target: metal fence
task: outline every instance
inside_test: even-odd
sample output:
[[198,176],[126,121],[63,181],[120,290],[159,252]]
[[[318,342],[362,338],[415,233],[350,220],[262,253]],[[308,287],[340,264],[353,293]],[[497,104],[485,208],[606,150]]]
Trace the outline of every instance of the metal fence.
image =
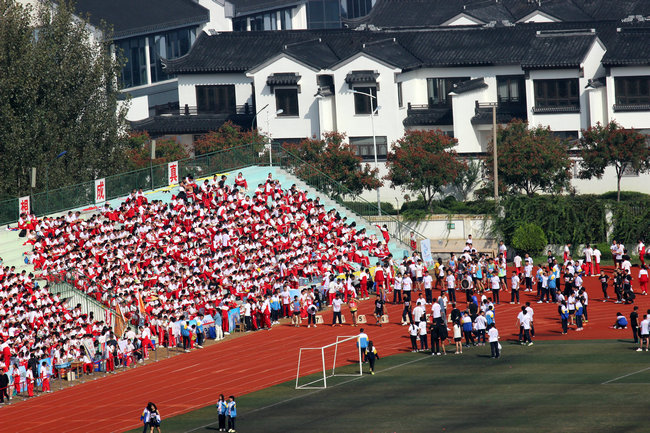
[[[244,145],[238,147],[185,159],[179,161],[178,173],[180,177],[191,175],[198,177],[245,167],[255,164],[259,158],[252,145]],[[94,204],[94,180],[57,189],[38,193],[31,196],[31,211],[38,216],[47,215]],[[141,188],[145,190],[163,187],[168,185],[167,163],[111,176],[105,177],[105,188],[107,200],[127,196],[130,192]],[[18,198],[13,198],[0,201],[0,224],[14,223],[19,217]]]
[[[70,308],[74,308],[78,305],[80,305],[82,313],[90,315],[91,312],[94,319],[100,321],[107,321],[107,313],[111,313],[113,319],[115,316],[115,311],[100,302],[77,289],[71,284],[65,281],[59,281],[49,284],[49,292],[52,294],[58,294],[59,298],[67,300],[67,303]],[[111,320],[111,327],[115,324],[114,320]]]
[[[342,207],[346,207],[346,202],[353,203],[356,216],[370,225],[374,224],[372,220],[362,215],[378,215],[377,204],[368,201],[351,191],[339,182],[281,147],[278,152],[274,152],[274,164],[297,176],[309,186],[329,196]],[[258,153],[252,143],[217,152],[197,156],[178,161],[179,178],[191,175],[197,178],[239,169],[254,165],[268,165],[267,157]],[[31,210],[38,216],[46,215],[86,206],[94,205],[94,180],[58,189],[35,194],[31,196]],[[126,196],[136,189],[152,190],[168,185],[168,166],[166,163],[112,176],[105,177],[106,200]],[[382,220],[390,222],[388,226],[392,237],[402,242],[404,246],[409,246],[410,232],[414,230],[417,240],[426,238],[403,222],[384,213]],[[0,224],[14,223],[18,218],[18,198],[0,201]]]

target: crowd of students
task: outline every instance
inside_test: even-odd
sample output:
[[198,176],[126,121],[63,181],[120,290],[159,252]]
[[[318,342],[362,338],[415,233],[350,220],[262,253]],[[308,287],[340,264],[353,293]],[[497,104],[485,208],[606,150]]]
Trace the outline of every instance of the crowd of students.
[[[149,201],[141,191],[134,191],[116,210],[106,204],[99,213],[84,220],[78,212],[59,217],[38,218],[22,213],[18,225],[33,248],[25,258],[34,265],[37,275],[15,272],[15,268],[0,268],[0,335],[3,341],[2,369],[10,370],[29,361],[50,358],[53,364],[80,359],[89,370],[96,356],[103,356],[109,368],[144,359],[155,338],[159,344],[174,346],[182,342],[185,350],[201,346],[201,318],[204,313],[213,318],[218,337],[229,332],[228,311],[239,306],[245,330],[268,329],[282,317],[294,313],[289,291],[298,287],[299,278],[311,278],[318,275],[332,276],[352,271],[354,264],[368,268],[370,255],[381,259],[390,257],[387,232],[379,239],[341,217],[334,209],[327,210],[318,198],[311,199],[294,185],[285,190],[270,174],[265,182],[249,193],[247,182],[240,173],[231,184],[224,175],[198,184],[190,177],[184,179],[177,194],[168,203]],[[120,312],[135,330],[116,337],[101,319],[81,314],[80,307],[70,308],[56,296],[33,282],[37,279],[55,279],[64,278],[89,295]],[[300,295],[300,311],[314,313],[311,303],[320,308],[312,289]],[[56,373],[49,364],[49,375]]]

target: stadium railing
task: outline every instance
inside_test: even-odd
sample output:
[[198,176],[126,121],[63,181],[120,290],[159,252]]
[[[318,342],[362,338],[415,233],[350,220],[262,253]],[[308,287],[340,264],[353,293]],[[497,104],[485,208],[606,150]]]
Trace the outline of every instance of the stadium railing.
[[[340,205],[371,226],[376,223],[387,224],[391,236],[399,241],[405,249],[409,249],[410,231],[414,232],[417,239],[426,239],[423,235],[398,219],[385,213],[379,218],[369,216],[378,214],[378,205],[366,200],[312,165],[281,147],[274,155],[274,164],[299,178],[309,186],[326,194]],[[264,166],[269,164],[267,155],[258,153],[252,143],[216,152],[196,156],[178,161],[179,178],[191,175],[197,178],[235,170],[255,165]],[[94,206],[94,180],[31,195],[31,205],[32,213],[41,216],[88,206]],[[105,177],[107,200],[123,197],[138,189],[151,190],[168,186],[168,164],[164,163],[128,172]],[[18,220],[18,197],[0,201],[0,224],[12,223]],[[354,202],[354,210],[348,205]]]

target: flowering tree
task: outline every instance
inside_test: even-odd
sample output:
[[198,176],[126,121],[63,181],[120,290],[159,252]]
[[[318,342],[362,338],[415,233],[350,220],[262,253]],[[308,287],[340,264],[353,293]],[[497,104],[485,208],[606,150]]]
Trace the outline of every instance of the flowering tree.
[[252,144],[255,150],[259,152],[262,150],[267,142],[267,138],[259,133],[257,130],[249,131],[243,131],[240,126],[228,121],[221,125],[216,131],[212,131],[206,134],[195,141],[194,146],[196,154],[200,155],[240,146]]
[[442,188],[452,183],[467,166],[457,158],[457,154],[453,149],[457,143],[456,139],[448,136],[439,130],[412,130],[406,132],[403,137],[393,143],[392,150],[387,157],[389,173],[387,177],[391,182],[393,186],[397,186],[421,195],[429,208],[435,195],[441,192]]
[[613,166],[616,172],[617,180],[617,201],[620,201],[621,178],[628,169],[638,173],[650,170],[650,150],[646,141],[646,136],[632,129],[625,129],[613,121],[604,126],[599,123],[595,126],[582,131],[582,136],[580,143],[582,161],[580,165],[579,178],[590,179],[594,177],[601,178],[607,166]]
[[136,169],[146,167],[151,163],[156,165],[183,159],[188,158],[189,154],[183,145],[172,139],[163,139],[156,140],[155,158],[151,161],[151,140],[147,132],[133,132],[129,135],[128,144],[130,148],[127,152],[127,154],[131,168]]
[[[287,158],[287,162],[293,173],[312,186],[316,186],[320,189],[335,197],[345,195],[346,191],[340,191],[335,185],[322,182],[321,172],[344,186],[352,193],[358,194],[365,190],[371,190],[381,186],[382,182],[378,178],[378,169],[371,169],[368,164],[362,164],[362,158],[356,155],[349,144],[345,142],[346,134],[335,132],[324,133],[324,139],[305,139],[298,143],[283,143],[284,150],[300,159]],[[300,160],[309,164],[302,164]]]
[[[498,128],[497,139],[499,190],[508,192],[517,193],[522,191],[530,196],[537,192],[559,192],[568,187],[571,176],[571,169],[572,163],[569,156],[569,143],[555,136],[550,129],[540,126],[529,128],[527,122],[516,119],[503,128]],[[493,179],[493,145],[491,141],[488,147],[488,155],[485,161],[485,168],[489,177]]]

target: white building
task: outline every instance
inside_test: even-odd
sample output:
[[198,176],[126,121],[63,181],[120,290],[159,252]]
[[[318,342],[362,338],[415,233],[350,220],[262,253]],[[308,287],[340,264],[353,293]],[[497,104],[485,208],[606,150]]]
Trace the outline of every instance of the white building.
[[[205,116],[214,115],[215,125],[226,115],[248,115],[252,126],[253,114],[259,112],[256,125],[278,142],[298,140],[332,131],[344,132],[357,153],[367,161],[373,161],[372,126],[377,139],[379,160],[384,162],[387,149],[409,129],[438,128],[459,139],[457,150],[461,156],[478,157],[485,153],[492,134],[491,109],[479,108],[479,103],[498,102],[498,123],[505,124],[514,118],[521,118],[534,125],[549,126],[560,138],[578,139],[583,128],[615,120],[625,127],[633,127],[650,134],[650,55],[650,30],[639,25],[609,22],[587,27],[577,25],[525,23],[505,26],[453,27],[414,31],[335,31],[237,32],[200,36],[187,56],[166,62],[166,72],[178,76],[178,101],[183,115],[170,118],[150,118],[133,126],[162,134],[202,133],[191,129],[192,122],[205,125]],[[601,182],[574,180],[574,186],[582,193],[601,193],[615,188],[612,169]],[[650,192],[649,178],[631,173],[623,182],[624,189]],[[184,125],[174,132],[174,122]],[[378,105],[373,121],[369,117]]]

